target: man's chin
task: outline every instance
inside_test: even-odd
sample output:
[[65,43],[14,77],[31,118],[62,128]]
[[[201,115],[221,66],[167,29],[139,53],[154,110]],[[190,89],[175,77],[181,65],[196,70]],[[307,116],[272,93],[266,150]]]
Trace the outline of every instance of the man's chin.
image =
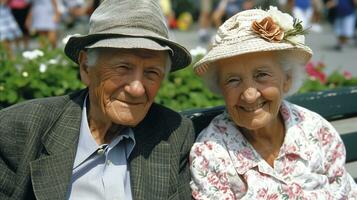
[[126,113],[119,116],[115,116],[111,117],[112,122],[118,124],[125,126],[131,127],[135,127],[137,125],[144,119],[145,115],[139,115],[141,116],[135,115],[135,112],[131,113],[133,114]]

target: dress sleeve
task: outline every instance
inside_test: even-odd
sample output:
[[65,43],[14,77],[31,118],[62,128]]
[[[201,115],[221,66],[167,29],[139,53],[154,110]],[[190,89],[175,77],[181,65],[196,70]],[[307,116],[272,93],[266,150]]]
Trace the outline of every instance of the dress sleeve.
[[196,142],[191,149],[190,156],[190,167],[192,178],[190,185],[192,190],[192,195],[194,199],[204,200],[217,199],[236,199],[231,183],[233,179],[236,185],[241,179],[237,180],[237,174],[231,170],[232,168],[231,164],[225,153],[225,151],[221,146],[214,142],[210,141],[205,141],[203,142]]
[[324,166],[326,175],[328,179],[330,186],[330,194],[334,195],[334,199],[351,199],[352,197],[357,198],[357,186],[350,174],[346,170],[345,166],[346,152],[345,147],[341,138],[339,134],[336,130],[327,120],[321,119],[321,126],[318,132],[318,137],[322,147],[325,154],[325,161]]

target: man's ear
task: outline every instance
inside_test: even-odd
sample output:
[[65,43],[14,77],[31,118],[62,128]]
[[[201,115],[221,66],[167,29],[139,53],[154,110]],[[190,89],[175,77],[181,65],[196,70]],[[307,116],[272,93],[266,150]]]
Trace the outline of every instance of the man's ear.
[[81,50],[79,54],[78,62],[79,62],[80,73],[81,81],[87,86],[89,86],[90,82],[90,81],[87,62],[88,61],[87,52],[83,50]]

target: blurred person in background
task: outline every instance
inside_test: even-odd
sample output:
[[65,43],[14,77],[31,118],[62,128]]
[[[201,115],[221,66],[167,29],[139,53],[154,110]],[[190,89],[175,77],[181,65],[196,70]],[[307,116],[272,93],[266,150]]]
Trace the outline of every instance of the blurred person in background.
[[161,9],[162,9],[166,19],[167,23],[169,27],[169,28],[173,29],[177,28],[177,22],[174,10],[172,8],[172,4],[171,0],[159,0],[159,2]]
[[322,0],[288,0],[287,2],[288,12],[291,12],[294,17],[302,21],[302,24],[304,27],[311,28],[312,31],[317,32],[321,32],[322,28],[320,24],[321,15],[323,11],[323,4]]
[[16,46],[21,48],[22,49],[28,49],[30,37],[28,28],[26,26],[25,22],[29,12],[31,6],[30,1],[31,0],[8,0],[8,5],[11,9],[11,11],[14,17],[22,32],[22,37],[17,40],[16,41]]
[[199,22],[199,32],[198,30],[199,40],[202,42],[208,42],[210,38],[209,30],[211,27],[212,19],[211,15],[212,13],[212,8],[213,4],[212,0],[200,0],[200,5]]
[[255,0],[220,0],[220,1],[216,9],[214,10],[212,18],[213,18],[213,22],[216,28],[218,29],[219,27],[223,22],[223,20],[229,18],[234,15],[238,12],[244,10],[250,9],[254,7],[255,3]]
[[83,0],[58,0],[58,5],[61,15],[61,22],[64,23],[67,29],[72,28],[73,28],[78,20],[84,19],[88,19],[88,10],[92,9],[91,6],[92,6],[92,2],[86,2]]
[[291,6],[291,12],[294,18],[296,18],[302,21],[302,26],[305,27],[309,27],[311,23],[311,21],[313,14],[314,9],[313,8],[312,4],[312,0],[288,0],[288,4],[290,8]]
[[40,36],[40,45],[43,49],[48,41],[50,45],[54,49],[57,45],[57,30],[61,19],[61,15],[57,1],[58,0],[32,0],[32,4],[30,12],[26,20],[26,24],[31,32],[34,32]]
[[322,16],[324,12],[324,4],[322,0],[312,0],[313,12],[310,22],[311,22],[311,30],[317,33],[319,33],[323,31],[320,23],[321,23]]
[[22,37],[22,34],[20,29],[15,19],[12,14],[10,9],[7,4],[7,0],[0,0],[0,39],[1,45],[6,51],[10,58],[13,58],[13,54],[12,45],[13,41],[14,41]]
[[337,39],[337,43],[334,48],[335,50],[340,51],[347,45],[348,41],[354,37],[356,27],[356,12],[357,0],[328,0],[326,3],[326,7],[329,9],[334,10],[334,18],[333,23],[335,34]]

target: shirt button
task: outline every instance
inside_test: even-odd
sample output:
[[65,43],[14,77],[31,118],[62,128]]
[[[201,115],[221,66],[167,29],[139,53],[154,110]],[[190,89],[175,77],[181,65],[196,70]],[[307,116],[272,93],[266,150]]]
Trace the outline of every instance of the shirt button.
[[105,151],[104,149],[98,149],[97,153],[100,155],[103,155]]
[[107,165],[110,165],[112,163],[111,160],[107,160]]

